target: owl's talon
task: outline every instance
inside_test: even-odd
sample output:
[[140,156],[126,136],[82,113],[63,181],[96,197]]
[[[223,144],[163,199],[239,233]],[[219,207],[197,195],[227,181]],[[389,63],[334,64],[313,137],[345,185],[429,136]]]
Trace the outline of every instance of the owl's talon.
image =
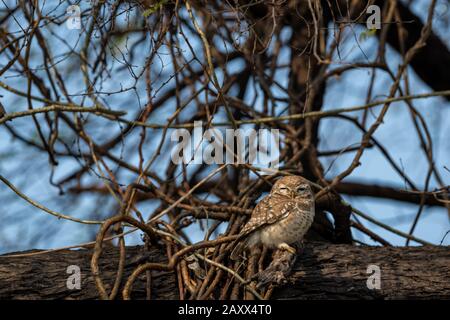
[[281,243],[278,247],[278,249],[287,251],[292,254],[295,255],[296,253],[296,249],[290,246],[286,243]]

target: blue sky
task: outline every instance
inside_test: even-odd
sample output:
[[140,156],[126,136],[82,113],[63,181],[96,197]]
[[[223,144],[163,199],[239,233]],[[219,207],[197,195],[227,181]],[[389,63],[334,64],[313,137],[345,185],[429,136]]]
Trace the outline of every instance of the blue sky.
[[[0,126],[0,173],[6,177],[28,196],[50,208],[80,218],[98,219],[115,214],[112,200],[101,202],[98,197],[88,195],[77,201],[69,194],[59,195],[59,190],[49,183],[50,172],[47,156],[31,149],[19,141],[11,139],[5,128]],[[76,244],[89,241],[97,227],[76,224],[72,222],[59,220],[40,211],[21,200],[6,185],[0,184],[0,193],[2,224],[0,231],[0,252],[16,251],[37,248],[52,248]],[[421,149],[411,120],[404,103],[393,103],[384,122],[374,136],[391,152],[391,156],[419,186],[423,186],[427,167],[426,159]],[[442,167],[450,168],[449,158],[450,144],[450,103],[439,97],[413,101],[414,106],[424,115],[434,141],[435,162],[447,184],[450,180],[450,172]],[[339,79],[332,79],[328,82],[323,109],[327,110],[364,104],[370,73],[364,68],[345,73]],[[402,202],[361,197],[344,196],[353,206],[401,231],[408,232],[413,218],[418,208]],[[361,164],[348,179],[397,187],[405,188],[404,182],[375,148],[365,151]],[[358,144],[362,135],[348,123],[331,118],[322,120],[320,127],[320,141],[319,150],[332,150]],[[438,245],[450,227],[449,218],[445,208],[425,208],[414,235]],[[127,90],[123,93],[100,97],[113,109],[128,110],[130,119],[145,102],[145,91],[143,83],[138,83],[135,90]],[[49,41],[56,61],[72,46],[80,47],[80,32],[60,26],[47,30],[49,39],[55,35],[61,37],[61,41]],[[361,61],[373,58],[377,47],[377,38],[370,37],[357,45],[354,41],[342,47],[342,63]],[[66,79],[69,91],[75,95],[81,94],[83,86],[76,59],[72,57],[68,61],[61,60],[58,65],[70,75]],[[321,160],[329,179],[348,167],[355,153],[345,153],[337,158],[324,156]],[[105,92],[131,87],[135,84],[128,71],[122,68],[112,77],[104,80],[101,90]],[[172,68],[164,48],[160,65],[155,64],[153,71],[156,89],[170,78]],[[15,96],[0,88],[3,103],[9,112],[27,109],[26,99]],[[105,140],[120,131],[120,126],[106,130],[97,121],[87,126],[90,133],[100,140]],[[392,81],[379,70],[373,96],[382,99],[385,95]],[[395,245],[404,245],[405,240],[366,221],[362,220],[365,225]],[[77,162],[67,157],[55,168],[54,180],[63,177],[77,166]],[[431,91],[410,68],[408,71],[412,94],[417,94]],[[37,137],[29,119],[14,119],[11,124],[20,132],[31,137]],[[449,46],[450,30],[443,19],[437,19],[434,30]],[[128,162],[137,163],[137,155],[126,146],[126,139],[133,139],[135,135],[125,138],[124,145],[116,150],[116,156],[125,156]],[[25,91],[26,85],[20,75],[8,74],[0,81]],[[157,145],[152,141],[159,141],[160,133],[155,130],[149,130],[148,134],[152,139],[145,148],[146,155],[150,158]],[[136,39],[131,36],[128,42],[120,41],[115,50],[117,57],[113,65],[121,67],[121,53]],[[169,154],[167,143],[160,160],[151,168],[163,173]],[[388,46],[387,61],[394,70],[401,61],[397,53]],[[200,240],[204,234],[199,225],[193,225],[187,230],[192,240]],[[139,205],[141,211],[148,214],[160,204],[156,199]],[[415,1],[413,8],[422,19],[426,11],[427,1]],[[153,114],[149,122],[163,122],[172,111],[169,107],[165,113],[160,112]],[[288,80],[288,69],[280,69],[275,79],[285,86]],[[375,244],[372,240],[353,229],[354,238],[370,244]],[[228,66],[230,72],[236,72],[243,67],[242,61],[235,61]],[[136,234],[129,237],[128,244],[139,243],[141,237]],[[280,61],[289,61],[289,50],[280,52]],[[36,68],[40,68],[41,59],[32,55],[31,62]],[[253,102],[255,91],[249,90],[245,99],[247,103]],[[119,177],[125,184],[133,176],[125,172]],[[364,30],[362,26],[354,26],[355,38]],[[181,115],[187,118],[193,109],[188,107]],[[73,145],[73,136],[67,135],[64,140]],[[82,95],[73,97],[77,102],[82,103]],[[0,64],[5,65],[5,57],[0,55]],[[163,95],[165,89],[160,89],[155,97]],[[285,30],[282,36],[288,38],[290,30]],[[261,99],[256,99],[255,108],[261,105]],[[430,189],[438,186],[433,178]],[[450,244],[449,235],[442,244]],[[138,72],[141,66],[137,65],[132,70]],[[91,175],[89,179],[96,180],[95,175]],[[373,108],[375,115],[380,108]],[[217,119],[225,117],[223,112]],[[225,48],[218,42],[217,47]],[[144,44],[139,52],[146,49]],[[371,116],[368,123],[375,119]]]

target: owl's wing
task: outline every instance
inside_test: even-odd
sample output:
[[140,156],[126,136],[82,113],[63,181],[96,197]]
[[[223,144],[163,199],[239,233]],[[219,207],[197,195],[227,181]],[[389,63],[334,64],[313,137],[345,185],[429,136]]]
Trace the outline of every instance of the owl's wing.
[[268,196],[259,202],[253,211],[250,220],[246,224],[242,230],[240,234],[248,235],[254,231],[266,225],[269,225],[275,223],[281,219],[286,216],[293,210],[296,205],[295,201],[275,201]]
[[275,201],[269,195],[262,199],[256,206],[253,211],[250,219],[243,228],[239,236],[233,243],[233,249],[230,256],[232,260],[237,260],[240,254],[247,245],[248,236],[262,227],[268,225],[275,223],[289,214],[294,208],[296,204],[292,201]]

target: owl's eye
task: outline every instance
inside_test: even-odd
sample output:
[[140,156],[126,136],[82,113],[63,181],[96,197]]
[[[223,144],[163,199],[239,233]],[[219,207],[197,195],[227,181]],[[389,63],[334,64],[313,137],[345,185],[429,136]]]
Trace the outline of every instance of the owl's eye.
[[297,192],[303,192],[307,190],[307,187],[305,186],[300,186],[297,188]]

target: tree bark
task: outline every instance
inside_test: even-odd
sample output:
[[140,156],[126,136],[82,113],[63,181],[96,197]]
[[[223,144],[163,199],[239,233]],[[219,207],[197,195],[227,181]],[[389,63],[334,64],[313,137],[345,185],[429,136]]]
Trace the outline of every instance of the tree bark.
[[[448,247],[425,246],[421,247],[371,247],[329,244],[313,242],[306,244],[302,254],[297,259],[287,283],[275,289],[272,299],[392,299],[411,298],[420,299],[437,298],[450,299],[450,251]],[[10,257],[0,256],[0,299],[97,299],[98,295],[90,269],[91,250],[68,250],[23,257]],[[178,299],[178,291],[175,273],[169,272],[153,272],[151,282],[152,299]],[[102,278],[108,290],[112,288],[116,275],[118,260],[118,248],[108,247],[104,251],[99,264]],[[137,257],[143,257],[143,247],[127,247],[126,265],[122,284],[137,266]],[[67,268],[72,265],[79,266],[81,273],[81,289],[68,289],[66,283],[71,274],[67,272]],[[369,265],[377,265],[380,269],[381,289],[369,289],[366,282],[371,274],[367,272]],[[146,295],[145,276],[135,282],[132,293],[132,299],[144,299]],[[164,254],[155,247],[145,255],[147,261],[158,262],[166,262]]]

